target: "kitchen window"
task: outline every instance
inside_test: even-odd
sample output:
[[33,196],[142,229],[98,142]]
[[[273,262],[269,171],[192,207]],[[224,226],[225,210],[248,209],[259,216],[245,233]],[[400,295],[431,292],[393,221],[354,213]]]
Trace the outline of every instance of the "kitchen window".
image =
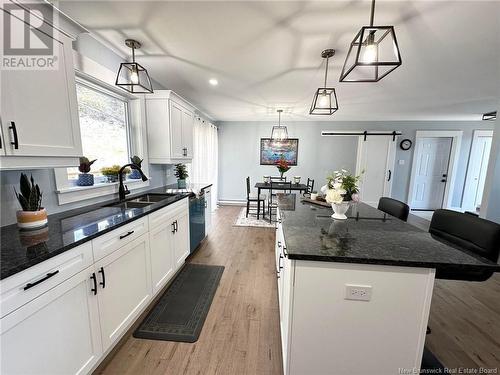
[[[129,162],[130,156],[128,100],[91,85],[79,81],[76,85],[80,126],[83,154],[90,160],[97,159],[90,169],[97,184],[107,182],[107,178],[101,174],[101,168],[116,165],[121,166]],[[75,185],[79,174],[78,167],[67,168],[68,178],[71,185]]]
[[[109,199],[110,195],[118,192],[118,184],[115,179],[104,176],[101,172],[102,167],[121,166],[130,162],[130,156],[137,155],[144,159],[142,169],[148,177],[147,151],[144,122],[141,116],[141,102],[138,97],[125,93],[106,83],[89,76],[77,76],[76,88],[83,156],[91,160],[98,159],[91,167],[91,172],[94,176],[94,186],[76,186],[79,173],[78,166],[54,169],[59,204],[65,204],[92,198]],[[134,180],[127,180],[126,184],[130,190],[143,188],[150,185],[150,181]]]

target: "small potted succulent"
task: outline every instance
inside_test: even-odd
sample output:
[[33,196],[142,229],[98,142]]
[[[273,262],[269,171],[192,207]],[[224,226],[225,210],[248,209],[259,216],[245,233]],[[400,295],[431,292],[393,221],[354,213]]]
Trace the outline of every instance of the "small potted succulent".
[[179,190],[180,189],[185,189],[186,187],[186,179],[188,175],[187,169],[185,164],[176,164],[175,167],[174,175],[177,177],[178,181],[177,181]]
[[29,180],[26,174],[21,173],[20,180],[20,194],[14,189],[17,198],[22,209],[16,212],[18,227],[22,229],[35,229],[43,227],[47,225],[47,212],[41,205],[43,195],[38,185],[34,183],[33,175]]
[[[132,171],[128,177],[131,179],[141,179],[142,177],[140,173],[137,169],[132,169]],[[140,168],[142,167],[141,165],[143,161],[143,159],[141,159],[136,155],[130,159],[132,163],[136,165]]]
[[91,169],[91,165],[98,159],[95,159],[91,161],[86,157],[80,157],[80,164],[78,168],[81,173],[79,175],[76,184],[79,186],[90,186],[94,185],[94,175],[89,173]]
[[[108,182],[117,182],[118,180],[118,175],[121,167],[118,165],[114,165],[110,167],[105,167],[101,168],[101,173],[106,177]],[[129,169],[128,167],[123,170],[123,174],[127,174],[130,173],[130,167]]]

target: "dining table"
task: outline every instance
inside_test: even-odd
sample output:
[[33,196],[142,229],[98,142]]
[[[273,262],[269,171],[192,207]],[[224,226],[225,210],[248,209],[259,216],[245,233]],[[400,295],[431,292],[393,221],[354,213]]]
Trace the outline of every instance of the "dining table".
[[[273,190],[280,190],[297,191],[300,193],[307,192],[307,185],[299,183],[292,183],[291,185],[278,182],[273,182],[272,185]],[[262,190],[271,190],[271,183],[261,182],[255,183],[255,187],[258,191],[259,198]],[[260,205],[258,208],[258,217],[260,213]],[[265,217],[265,209],[262,216]]]

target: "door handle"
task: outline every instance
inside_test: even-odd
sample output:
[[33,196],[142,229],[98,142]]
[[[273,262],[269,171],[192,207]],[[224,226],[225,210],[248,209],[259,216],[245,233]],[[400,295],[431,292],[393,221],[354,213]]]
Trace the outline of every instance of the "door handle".
[[60,272],[57,270],[50,273],[47,273],[46,276],[32,283],[27,283],[25,287],[22,289],[27,290],[47,280]]
[[102,266],[98,272],[102,274],[102,280],[99,284],[101,285],[104,290],[106,282],[105,279],[105,275],[103,267]]
[[388,170],[388,177],[387,181],[389,182],[391,179],[392,175],[392,171],[390,170]]
[[447,174],[443,174],[442,177],[447,177]]
[[18,137],[16,126],[14,121],[11,121],[11,126],[10,124],[9,128],[12,132],[13,138],[14,140],[10,142],[12,143],[10,144],[14,146],[14,149],[18,149],[19,148]]
[[447,182],[447,180],[445,179],[441,179],[441,182]]
[[97,282],[95,273],[92,273],[91,277],[90,278],[92,281],[93,279],[93,286],[95,287],[91,288],[91,292],[93,292],[95,296],[97,293]]

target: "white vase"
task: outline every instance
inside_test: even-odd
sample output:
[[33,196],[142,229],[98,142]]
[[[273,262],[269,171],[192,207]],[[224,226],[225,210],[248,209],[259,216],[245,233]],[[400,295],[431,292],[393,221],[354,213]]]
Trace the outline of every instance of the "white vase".
[[334,212],[331,216],[333,219],[344,220],[348,218],[345,214],[349,208],[350,204],[350,202],[348,201],[344,201],[340,203],[332,203],[331,205]]

